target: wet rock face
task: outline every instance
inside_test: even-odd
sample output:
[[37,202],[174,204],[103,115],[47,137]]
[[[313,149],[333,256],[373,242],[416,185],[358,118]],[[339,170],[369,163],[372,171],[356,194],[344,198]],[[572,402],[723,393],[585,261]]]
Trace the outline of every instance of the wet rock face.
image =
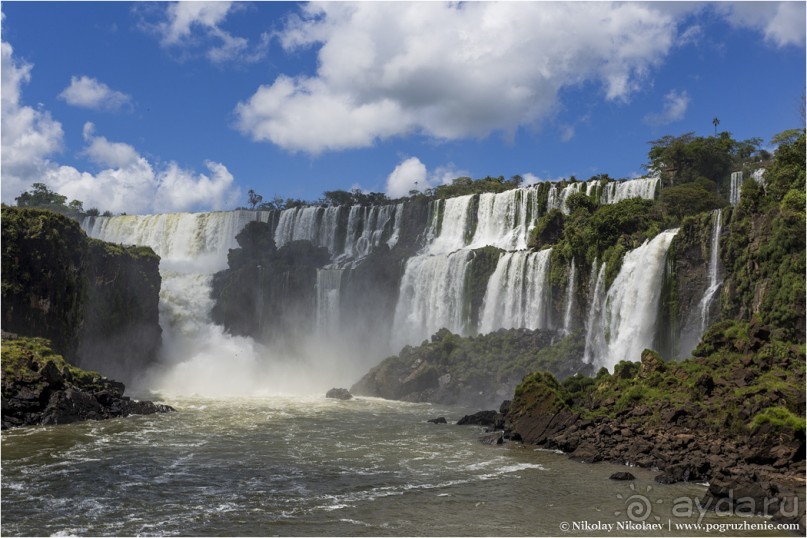
[[3,377],[2,382],[2,429],[19,426],[66,424],[89,419],[96,420],[132,415],[175,411],[170,406],[144,401],[135,401],[124,395],[125,386],[121,383],[71,365],[53,352],[48,341],[43,339],[17,337],[4,332],[2,346]]
[[326,398],[336,399],[343,400],[349,400],[353,398],[353,396],[347,389],[341,388],[333,388],[326,392]]
[[161,281],[158,256],[148,247],[121,246],[87,238],[75,221],[52,211],[4,206],[2,213],[2,325],[5,330],[26,336],[48,338],[58,352],[75,365],[100,371],[106,375],[126,380],[153,363],[161,343],[158,306]]

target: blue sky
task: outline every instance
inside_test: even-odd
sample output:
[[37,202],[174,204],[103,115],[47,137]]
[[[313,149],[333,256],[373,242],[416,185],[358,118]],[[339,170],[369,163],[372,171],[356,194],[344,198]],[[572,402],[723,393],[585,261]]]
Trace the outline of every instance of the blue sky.
[[398,195],[464,175],[477,177],[520,174],[532,181],[605,173],[618,178],[642,174],[649,141],[667,134],[713,134],[712,117],[737,138],[763,137],[803,124],[799,103],[805,91],[805,3],[487,3],[246,3],[4,2],[2,8],[2,200],[8,203],[37,180],[89,207],[134,213],[226,209],[245,204],[248,188],[264,195],[317,200],[325,190],[358,188]]

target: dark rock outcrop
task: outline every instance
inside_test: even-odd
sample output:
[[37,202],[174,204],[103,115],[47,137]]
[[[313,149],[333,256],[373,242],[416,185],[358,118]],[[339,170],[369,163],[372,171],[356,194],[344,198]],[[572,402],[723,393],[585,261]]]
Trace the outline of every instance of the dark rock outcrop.
[[470,425],[489,426],[493,426],[497,416],[497,412],[493,410],[487,411],[480,411],[470,415],[463,416],[457,423],[457,425]]
[[435,424],[447,424],[447,422],[446,418],[441,416],[436,418],[427,420],[427,422]]
[[547,369],[562,377],[570,375],[579,367],[579,357],[583,351],[583,341],[579,334],[559,339],[557,332],[545,330],[509,329],[472,337],[460,337],[443,328],[433,335],[430,340],[417,347],[405,346],[397,356],[389,357],[373,368],[351,387],[351,393],[414,402],[428,402],[482,408],[495,405],[509,395],[524,375],[537,368]]
[[90,419],[97,420],[136,414],[140,415],[173,411],[170,406],[144,401],[135,401],[124,395],[125,384],[105,378],[97,373],[84,370],[70,364],[52,350],[47,339],[20,337],[4,332],[2,344],[2,429],[19,426],[65,424]]
[[517,389],[505,415],[505,438],[522,438],[524,442],[568,453],[570,458],[583,462],[605,461],[661,470],[655,481],[666,484],[689,481],[711,482],[702,504],[708,508],[719,506],[740,514],[743,510],[770,515],[787,511],[783,518],[801,516],[779,508],[796,499],[795,491],[805,471],[805,423],[803,418],[805,363],[803,347],[774,340],[771,332],[755,324],[727,322],[713,326],[696,352],[705,355],[682,362],[666,362],[652,350],[643,351],[641,363],[619,363],[612,374],[600,373],[596,379],[574,377],[560,383],[549,374],[537,373],[527,376]]
[[343,400],[349,400],[353,398],[353,396],[347,389],[341,388],[333,388],[328,390],[325,396],[327,398]]
[[617,472],[612,474],[609,478],[610,480],[623,481],[630,481],[635,480],[635,476],[631,473],[622,471],[623,472]]
[[161,343],[158,306],[161,281],[158,256],[148,247],[125,247],[87,238],[74,220],[52,211],[2,206],[2,322],[4,330],[26,336],[48,338],[58,352],[80,367],[98,370],[107,375],[127,380],[153,362]]

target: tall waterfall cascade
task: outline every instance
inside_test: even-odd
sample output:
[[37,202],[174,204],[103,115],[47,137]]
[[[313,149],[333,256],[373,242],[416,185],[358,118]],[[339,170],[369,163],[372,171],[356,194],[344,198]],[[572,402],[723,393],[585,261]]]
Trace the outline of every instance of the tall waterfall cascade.
[[[238,248],[236,236],[250,220],[268,223],[277,248],[302,239],[329,250],[330,264],[317,268],[312,299],[312,340],[330,350],[318,356],[333,356],[334,341],[351,337],[351,324],[357,323],[345,309],[348,303],[356,309],[363,285],[354,270],[382,246],[394,250],[405,236],[405,248],[418,253],[402,259],[396,280],[397,294],[386,299],[378,323],[390,324],[381,333],[389,334],[388,353],[396,353],[403,345],[418,344],[442,328],[464,335],[509,328],[573,330],[578,269],[573,261],[569,269],[569,281],[563,297],[553,298],[549,279],[552,250],[531,251],[526,247],[536,222],[551,206],[564,210],[567,198],[578,191],[610,204],[631,196],[654,197],[657,188],[655,178],[610,183],[598,180],[560,185],[542,184],[495,193],[462,196],[428,202],[429,220],[418,220],[417,229],[404,222],[405,211],[419,211],[424,219],[426,206],[409,210],[404,202],[379,206],[298,207],[277,211],[237,211],[84,218],[82,226],[89,236],[111,242],[149,246],[161,257],[160,322],[164,332],[164,342],[157,388],[187,394],[198,392],[207,394],[260,392],[262,388],[293,383],[292,369],[279,370],[270,365],[287,358],[277,356],[278,351],[248,338],[231,335],[211,321],[213,274],[227,268],[228,249]],[[607,366],[618,357],[636,359],[635,348],[652,345],[652,305],[657,302],[659,267],[674,232],[666,232],[626,255],[622,270],[609,290],[604,289],[605,264],[592,270],[585,360]],[[349,373],[333,358],[329,363],[302,365],[332,383]],[[261,266],[255,293],[262,295],[255,305],[258,327],[264,322],[263,283],[272,279]],[[483,276],[471,270],[476,259],[487,260]],[[637,320],[642,329],[632,329],[627,320]],[[374,329],[365,327],[363,335],[372,335]]]
[[566,293],[566,302],[564,310],[564,315],[563,330],[564,334],[569,334],[572,330],[573,318],[572,314],[575,296],[575,285],[576,269],[574,259],[574,257],[571,262]]
[[678,229],[672,229],[661,233],[625,255],[619,273],[609,288],[594,320],[590,322],[586,353],[586,358],[597,366],[605,367],[611,370],[620,360],[637,360],[644,348],[653,347],[656,331],[656,323],[667,251]]
[[518,328],[541,329],[549,328],[548,310],[549,290],[548,279],[551,248],[537,252],[519,251],[505,253],[500,257],[495,270],[488,281],[479,326],[480,333],[486,333],[501,328]]
[[701,323],[700,331],[702,336],[709,324],[709,315],[711,306],[718,290],[722,284],[722,280],[719,277],[719,265],[720,261],[719,252],[720,236],[722,229],[722,210],[718,209],[713,212],[713,217],[712,232],[710,244],[710,258],[708,270],[709,283],[699,304]]
[[[738,171],[736,172],[732,172],[730,178],[730,189],[729,200],[731,206],[735,206],[739,203],[741,196],[741,189],[744,179],[743,171]],[[765,170],[764,168],[758,168],[752,173],[750,178],[765,187],[766,183],[764,178]]]
[[742,170],[737,172],[732,172],[730,180],[730,197],[729,201],[732,206],[736,206],[739,202],[740,198],[740,189],[743,179],[743,174]]

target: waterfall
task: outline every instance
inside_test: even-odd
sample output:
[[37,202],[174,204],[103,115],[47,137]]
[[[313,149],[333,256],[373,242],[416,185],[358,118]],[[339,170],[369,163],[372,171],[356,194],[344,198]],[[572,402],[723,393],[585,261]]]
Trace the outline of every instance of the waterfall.
[[549,292],[548,279],[551,248],[537,252],[518,251],[504,253],[500,258],[495,269],[488,282],[480,316],[479,331],[485,333],[501,328],[520,328],[539,329],[548,328]]
[[394,232],[396,224],[398,234],[400,230],[400,217],[396,216],[402,204],[396,205],[375,206],[352,206],[349,213],[344,250],[341,257],[349,259],[359,259],[364,257],[380,246],[385,235],[389,236],[388,246],[392,247],[398,242]]
[[[144,375],[138,384],[164,394],[219,396],[321,391],[336,383],[348,383],[359,373],[357,364],[346,364],[334,359],[334,346],[324,352],[317,334],[311,336],[310,342],[304,342],[299,356],[292,356],[260,345],[251,338],[227,334],[222,326],[212,323],[209,316],[214,303],[211,296],[213,273],[226,268],[228,249],[237,247],[235,236],[250,220],[273,220],[266,212],[232,211],[194,214],[187,213],[137,216],[89,217],[82,220],[82,228],[92,237],[115,243],[149,246],[161,257],[160,324],[163,330],[163,344],[158,365]],[[324,285],[318,289],[324,296],[323,312],[339,301],[337,287]],[[312,211],[304,214],[309,223],[330,223],[338,210],[326,211],[322,208],[312,208],[321,214],[311,219]],[[300,219],[305,210],[286,210],[280,216],[280,222],[291,217]],[[325,281],[339,272],[331,270],[331,275],[322,275]]]
[[[661,232],[654,239],[627,253],[624,257],[620,271],[606,294],[604,306],[600,312],[599,319],[589,326],[589,336],[593,345],[587,347],[588,359],[599,366],[604,366],[611,370],[620,360],[638,360],[643,349],[653,346],[656,332],[655,328],[661,291],[661,287],[667,251],[678,229]],[[592,332],[602,332],[602,340],[598,340],[601,336]]]
[[564,334],[571,334],[572,326],[574,295],[574,285],[576,274],[576,269],[574,259],[574,257],[571,262],[566,293],[566,302],[564,315],[563,328]]
[[480,195],[477,213],[477,225],[469,248],[476,248],[484,246],[494,246],[507,250],[526,250],[530,232],[538,213],[536,189],[513,189],[500,193],[484,193]]
[[418,343],[441,328],[446,328],[456,333],[465,334],[467,316],[465,296],[466,274],[470,261],[470,250],[461,250],[452,254],[416,256],[407,261],[400,288],[399,297],[394,316],[394,325],[393,345],[397,349],[407,344]]
[[605,279],[606,263],[601,264],[598,272],[596,271],[597,265],[596,260],[592,266],[589,289],[592,290],[586,327],[587,332],[584,356],[584,362],[589,365],[594,360],[595,350],[599,350],[604,349],[606,344],[604,329],[601,322],[602,318],[602,313],[605,301],[605,287],[604,283]]
[[194,214],[186,213],[152,215],[85,218],[81,226],[91,237],[115,243],[149,246],[161,257],[160,324],[163,329],[163,346],[161,350],[161,371],[148,373],[154,377],[143,382],[155,390],[182,394],[203,393],[207,395],[243,394],[260,390],[258,352],[252,339],[227,335],[220,326],[213,324],[209,317],[213,304],[211,294],[213,273],[227,267],[227,249],[238,247],[234,238],[247,222],[259,218],[256,211],[233,211]]
[[569,215],[569,210],[567,204],[567,199],[573,194],[585,191],[588,193],[589,188],[585,182],[575,182],[567,185],[558,192],[559,188],[557,184],[553,185],[549,192],[547,200],[547,213],[553,209],[558,209],[564,214]]
[[321,335],[332,336],[336,334],[340,327],[340,304],[341,284],[343,269],[331,268],[322,268],[317,270],[316,286],[317,290],[316,321],[318,330]]
[[326,247],[332,255],[337,254],[337,237],[339,217],[341,206],[333,206],[331,207],[303,207],[287,209],[281,212],[274,238],[277,247],[279,248],[292,241],[299,240],[308,240],[316,247]]
[[730,197],[729,199],[731,206],[735,206],[739,203],[740,197],[741,185],[743,181],[743,174],[744,173],[741,171],[731,173],[730,188]]
[[718,209],[713,212],[713,220],[711,242],[710,246],[709,277],[709,284],[699,304],[701,319],[701,336],[709,325],[709,312],[716,293],[722,284],[722,280],[719,280],[719,243],[722,226],[722,210]]
[[603,188],[600,200],[600,204],[614,204],[620,201],[631,198],[635,198],[654,199],[659,181],[659,177],[651,177],[638,179],[616,181],[606,184]]
[[[447,254],[463,248],[467,243],[467,229],[470,216],[470,210],[474,195],[466,195],[440,201],[439,208],[435,213],[432,224],[433,228],[439,221],[439,232],[426,249],[429,254]],[[434,230],[430,234],[434,236]]]

